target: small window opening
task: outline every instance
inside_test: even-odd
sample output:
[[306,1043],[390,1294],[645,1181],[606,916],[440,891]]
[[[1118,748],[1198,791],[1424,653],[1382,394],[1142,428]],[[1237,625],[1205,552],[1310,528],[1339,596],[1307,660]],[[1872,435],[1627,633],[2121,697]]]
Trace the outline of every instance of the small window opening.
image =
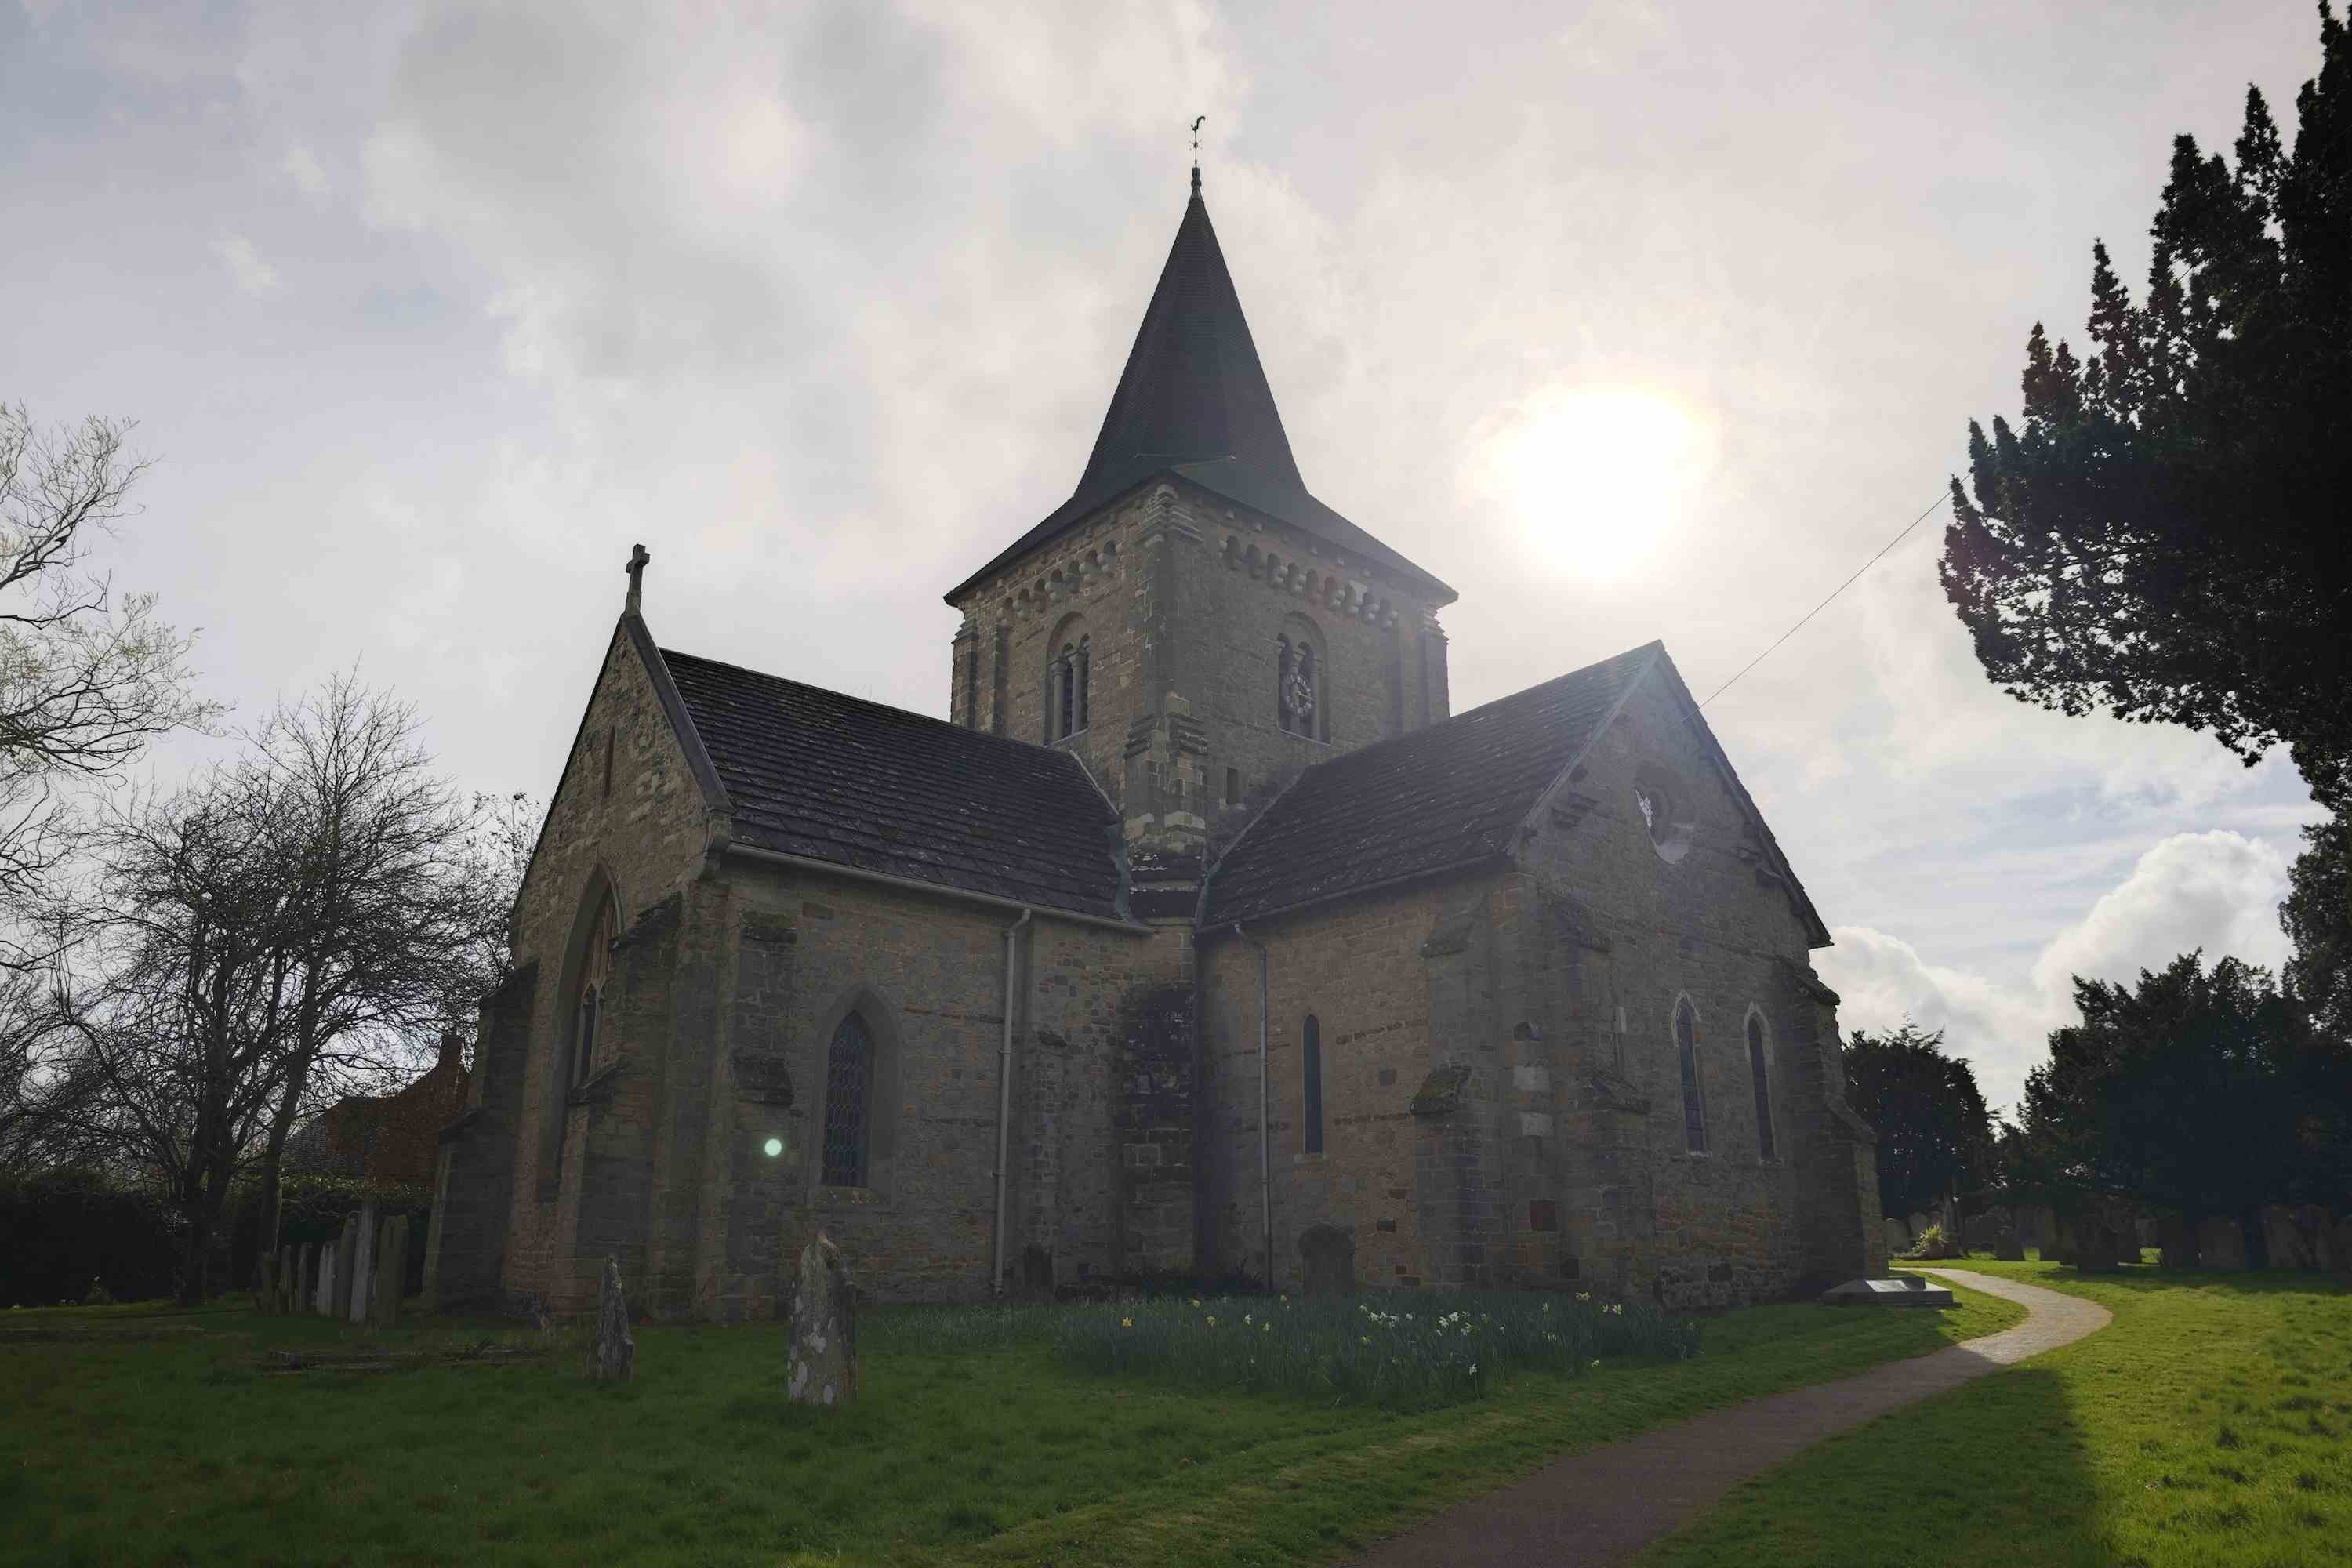
[[1304,1105],[1302,1116],[1306,1153],[1320,1153],[1324,1148],[1321,1069],[1318,1021],[1315,1016],[1307,1015],[1303,1024],[1304,1058]]
[[602,789],[604,797],[609,798],[612,790],[615,731],[608,729],[604,739]]
[[1228,766],[1225,771],[1224,805],[1229,807],[1239,805],[1241,799],[1240,775],[1237,768]]
[[1761,1018],[1751,1012],[1747,1022],[1747,1039],[1753,1083],[1760,1158],[1769,1160],[1775,1157],[1775,1142],[1772,1121],[1764,1031]]

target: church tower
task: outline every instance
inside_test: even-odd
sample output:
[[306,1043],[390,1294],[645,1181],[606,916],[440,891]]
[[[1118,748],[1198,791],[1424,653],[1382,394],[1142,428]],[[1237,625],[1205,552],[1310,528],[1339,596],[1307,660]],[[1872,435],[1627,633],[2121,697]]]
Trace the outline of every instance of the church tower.
[[1076,752],[1118,810],[1139,874],[1138,893],[1156,883],[1167,914],[1190,910],[1187,873],[1305,767],[1447,717],[1446,641],[1435,619],[1454,591],[1308,493],[1294,457],[1202,198],[1196,167],[1189,203],[1082,477],[1064,504],[944,596],[964,617],[954,639],[950,719],[958,724]]

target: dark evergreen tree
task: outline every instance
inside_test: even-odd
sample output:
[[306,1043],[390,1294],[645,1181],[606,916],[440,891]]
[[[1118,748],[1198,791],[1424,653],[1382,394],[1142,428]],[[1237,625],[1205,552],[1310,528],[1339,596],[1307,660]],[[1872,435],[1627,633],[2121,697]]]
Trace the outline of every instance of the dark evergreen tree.
[[2255,1238],[2254,1211],[2266,1203],[2339,1203],[2352,1187],[2352,1058],[2342,1043],[2311,1028],[2306,1015],[2265,971],[2225,957],[2207,971],[2199,953],[2189,953],[2131,985],[2076,978],[2074,991],[2083,1019],[2050,1035],[2050,1060],[2028,1074],[2018,1135],[2003,1143],[2013,1182],[2055,1194],[2117,1196],[2172,1208],[2192,1223],[2208,1215],[2239,1219]]
[[1843,1049],[1848,1104],[1879,1133],[1876,1155],[1882,1214],[1897,1216],[1938,1211],[1948,1195],[1977,1194],[1991,1175],[1991,1130],[1989,1113],[1970,1064],[1945,1054],[1942,1031],[1922,1031],[1907,1021],[1900,1029],[1875,1036],[1855,1029]]
[[2022,379],[2022,428],[1969,426],[1973,498],[1956,477],[1940,577],[1989,676],[2015,697],[2074,715],[2095,710],[2209,731],[2248,763],[2284,740],[2317,797],[2336,809],[2352,804],[2352,686],[2345,679],[2346,637],[2352,633],[2352,36],[2322,3],[2320,74],[2299,92],[2294,150],[2286,151],[2261,91],[2250,88],[2234,164],[2180,135],[2154,226],[2149,286],[2136,304],[2096,244],[2086,358],[2033,327]]
[[2290,893],[2280,909],[2282,925],[2294,948],[2283,975],[2287,988],[2311,1012],[2315,1025],[2340,1040],[2352,1039],[2352,823],[2342,816],[2304,829],[2305,847],[2290,869]]

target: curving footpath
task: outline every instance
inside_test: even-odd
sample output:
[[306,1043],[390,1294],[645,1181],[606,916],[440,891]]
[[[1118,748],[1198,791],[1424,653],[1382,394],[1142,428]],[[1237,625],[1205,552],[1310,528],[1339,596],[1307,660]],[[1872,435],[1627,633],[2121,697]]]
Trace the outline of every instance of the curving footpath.
[[1843,1379],[1742,1404],[1555,1461],[1527,1479],[1452,1510],[1351,1561],[1367,1568],[1447,1568],[1490,1563],[1523,1568],[1592,1568],[1621,1562],[1661,1536],[1686,1526],[1738,1483],[1783,1462],[1821,1439],[2098,1331],[2112,1321],[2108,1310],[2078,1297],[1958,1269],[1920,1270],[2028,1307],[2029,1318],[2020,1326]]

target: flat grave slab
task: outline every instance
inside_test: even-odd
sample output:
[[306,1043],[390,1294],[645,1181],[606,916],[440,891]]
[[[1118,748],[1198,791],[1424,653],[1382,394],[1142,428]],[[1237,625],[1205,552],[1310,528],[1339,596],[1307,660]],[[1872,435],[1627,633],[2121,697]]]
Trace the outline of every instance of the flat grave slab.
[[1885,1279],[1856,1279],[1825,1291],[1820,1300],[1826,1305],[1897,1308],[1921,1307],[1948,1308],[1957,1305],[1950,1289],[1916,1277]]

